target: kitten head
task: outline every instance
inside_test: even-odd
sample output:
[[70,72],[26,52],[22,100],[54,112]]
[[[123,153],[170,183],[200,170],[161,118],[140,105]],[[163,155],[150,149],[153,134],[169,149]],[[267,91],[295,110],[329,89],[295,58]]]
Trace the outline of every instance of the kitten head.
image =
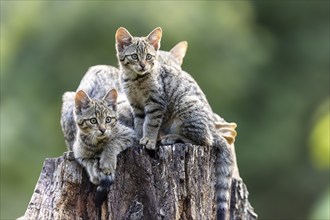
[[76,122],[80,131],[84,133],[92,136],[99,140],[109,136],[109,135],[117,122],[117,116],[116,112],[117,98],[118,95],[116,90],[112,89],[101,99],[92,99],[82,90],[78,91],[75,96],[75,110],[74,110]]
[[122,66],[139,75],[143,75],[150,71],[153,67],[155,63],[155,60],[157,56],[157,51],[159,50],[162,33],[162,29],[159,27],[155,29],[146,37],[133,37],[125,28],[121,27],[116,31],[115,39],[116,37],[116,44],[117,56],[119,61]]
[[188,47],[188,43],[186,41],[182,41],[175,45],[169,52],[160,50],[158,53],[159,53],[158,57],[158,61],[161,63],[172,66],[177,66],[175,67],[181,68],[182,62],[183,64],[183,59],[186,53]]

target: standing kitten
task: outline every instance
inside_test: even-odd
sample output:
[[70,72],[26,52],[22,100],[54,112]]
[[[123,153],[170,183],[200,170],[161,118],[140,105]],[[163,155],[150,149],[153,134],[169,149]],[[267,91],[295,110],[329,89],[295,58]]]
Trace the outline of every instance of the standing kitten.
[[195,81],[189,74],[175,67],[162,64],[158,61],[158,53],[162,32],[161,28],[157,28],[150,33],[147,37],[134,37],[124,28],[119,28],[116,33],[116,49],[122,75],[122,84],[128,99],[132,107],[134,115],[134,125],[140,139],[140,144],[149,149],[155,149],[157,139],[161,135],[163,144],[171,144],[179,140],[205,146],[212,146],[218,148],[218,153],[216,163],[216,190],[217,212],[217,219],[229,219],[229,204],[231,181],[233,166],[232,156],[228,146],[224,138],[217,133],[214,121],[215,117],[209,104],[208,103],[204,94]]
[[[135,132],[131,129],[121,124],[117,120],[117,114],[116,110],[117,106],[117,91],[113,88],[101,99],[91,98],[82,90],[78,91],[75,96],[75,106],[74,115],[77,126],[77,136],[73,145],[73,152],[76,159],[86,170],[92,183],[97,185],[102,184],[98,187],[99,195],[103,196],[102,194],[114,180],[117,160],[117,155],[122,151],[129,147],[132,147],[135,139]],[[104,199],[100,202],[102,203]]]
[[[133,128],[133,117],[130,106],[122,89],[120,83],[120,70],[114,67],[105,65],[99,65],[90,67],[82,79],[77,90],[84,90],[90,97],[97,98],[102,98],[106,92],[113,88],[115,88],[118,92],[118,104],[117,108],[118,112],[118,118],[119,122],[129,127]],[[66,145],[69,150],[72,150],[72,146],[74,142],[77,130],[73,115],[75,92],[65,92],[62,98],[63,101],[61,113],[61,125]],[[182,41],[175,45],[169,52],[165,51],[159,51],[159,57],[162,63],[180,68],[187,49],[187,41]]]

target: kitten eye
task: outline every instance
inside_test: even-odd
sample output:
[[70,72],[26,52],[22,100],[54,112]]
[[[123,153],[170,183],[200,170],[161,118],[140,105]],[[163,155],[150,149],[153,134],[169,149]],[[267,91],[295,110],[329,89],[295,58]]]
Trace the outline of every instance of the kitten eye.
[[132,54],[131,57],[133,60],[138,60],[138,55],[136,54]]
[[151,60],[153,56],[151,54],[147,54],[146,59],[147,60]]
[[113,118],[108,116],[107,118],[106,116],[106,123],[111,123],[111,122]]
[[96,124],[97,123],[97,119],[95,118],[91,118],[90,121],[91,124]]

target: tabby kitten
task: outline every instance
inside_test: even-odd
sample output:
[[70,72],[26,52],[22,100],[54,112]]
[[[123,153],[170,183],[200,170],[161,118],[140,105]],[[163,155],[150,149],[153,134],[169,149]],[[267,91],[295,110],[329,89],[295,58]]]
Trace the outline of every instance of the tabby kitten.
[[158,137],[161,136],[161,140],[162,144],[170,144],[180,141],[192,143],[199,145],[216,147],[218,151],[216,162],[216,190],[217,212],[217,219],[229,219],[229,204],[231,181],[233,166],[233,161],[231,153],[224,138],[217,133],[214,121],[214,115],[210,106],[203,92],[193,78],[187,73],[175,67],[160,63],[158,60],[158,53],[162,32],[161,28],[157,28],[150,33],[147,37],[133,37],[126,29],[121,27],[117,31],[115,36],[117,55],[120,65],[122,85],[133,110],[134,116],[134,126],[141,144],[150,149],[155,149]]
[[[133,128],[133,115],[125,94],[122,90],[120,82],[120,74],[119,69],[111,66],[103,65],[99,65],[90,67],[82,79],[77,90],[84,90],[91,98],[102,98],[106,92],[113,88],[115,88],[118,92],[117,107],[118,111],[118,121],[127,126]],[[75,139],[77,129],[73,114],[75,92],[65,92],[62,98],[61,121],[60,121],[66,145],[69,150],[71,150]],[[176,68],[180,68],[187,49],[187,41],[182,41],[175,45],[169,52],[165,51],[159,51],[159,56],[160,62],[169,65],[176,66]]]
[[73,145],[73,152],[76,159],[86,170],[92,183],[98,185],[101,183],[100,187],[98,191],[104,192],[108,185],[109,187],[114,180],[117,160],[117,155],[124,150],[133,146],[135,139],[135,132],[131,129],[119,123],[116,110],[117,106],[117,91],[113,88],[101,99],[91,98],[82,90],[78,91],[75,96],[75,101],[74,118],[78,126],[76,139]]

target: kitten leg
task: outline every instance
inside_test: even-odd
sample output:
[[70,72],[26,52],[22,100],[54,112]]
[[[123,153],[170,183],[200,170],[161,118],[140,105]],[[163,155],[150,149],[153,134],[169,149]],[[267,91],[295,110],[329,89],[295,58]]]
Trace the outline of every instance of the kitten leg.
[[158,134],[160,129],[163,118],[164,113],[162,109],[163,109],[163,107],[160,103],[156,103],[159,101],[152,100],[155,101],[148,104],[146,104],[145,111],[146,114],[145,119],[143,126],[143,137],[144,138],[140,139],[140,144],[145,146],[148,149],[155,149],[157,141]]
[[100,183],[100,179],[101,175],[100,172],[98,159],[92,158],[77,158],[77,160],[85,169],[87,173],[90,178],[90,180],[93,184],[97,185]]
[[100,165],[99,166],[102,173],[104,175],[108,176],[110,181],[113,182],[115,178],[115,173],[117,161],[117,158],[118,152],[109,149],[105,149],[101,155],[100,161]]
[[[101,173],[101,174],[105,175],[108,180],[112,183],[114,181],[117,162],[117,157],[119,153],[130,147],[132,147],[135,142],[136,139],[134,130],[124,126],[116,125],[118,126],[120,131],[118,135],[110,141],[104,149],[100,156],[99,169],[100,167]],[[103,178],[101,178],[101,182]]]
[[136,133],[136,137],[139,139],[142,138],[143,134],[143,125],[145,116],[144,112],[137,108],[132,107],[134,115],[134,129]]

